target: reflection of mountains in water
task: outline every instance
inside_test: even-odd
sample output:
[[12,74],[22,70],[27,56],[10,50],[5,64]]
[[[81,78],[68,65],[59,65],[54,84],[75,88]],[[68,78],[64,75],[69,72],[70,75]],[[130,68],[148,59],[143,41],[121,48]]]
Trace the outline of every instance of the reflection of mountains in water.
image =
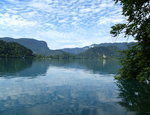
[[35,77],[41,75],[45,75],[49,67],[50,66],[54,66],[66,68],[85,69],[83,70],[92,71],[93,73],[106,74],[115,74],[119,67],[116,60],[83,60],[79,59],[75,60],[51,60],[45,59],[41,60],[25,59],[1,59],[0,62],[0,76],[7,76],[18,77],[16,76],[23,77]]

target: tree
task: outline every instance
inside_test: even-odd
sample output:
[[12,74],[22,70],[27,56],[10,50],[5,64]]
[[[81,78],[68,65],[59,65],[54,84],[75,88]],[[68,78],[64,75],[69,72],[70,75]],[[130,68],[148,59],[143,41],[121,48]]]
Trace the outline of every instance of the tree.
[[13,42],[9,42],[1,41],[0,39],[0,58],[20,58],[33,57],[34,56],[32,51],[29,49],[17,43]]
[[124,34],[125,37],[132,36],[137,42],[135,45],[130,47],[129,50],[125,51],[124,52],[125,56],[124,57],[121,61],[122,65],[122,68],[119,73],[120,77],[123,78],[127,79],[130,78],[135,78],[139,80],[150,80],[150,37],[150,1],[148,0],[113,0],[117,3],[121,4],[122,6],[122,13],[127,19],[127,23],[121,24],[117,24],[113,26],[112,25],[112,30],[109,32],[115,37],[121,34]]

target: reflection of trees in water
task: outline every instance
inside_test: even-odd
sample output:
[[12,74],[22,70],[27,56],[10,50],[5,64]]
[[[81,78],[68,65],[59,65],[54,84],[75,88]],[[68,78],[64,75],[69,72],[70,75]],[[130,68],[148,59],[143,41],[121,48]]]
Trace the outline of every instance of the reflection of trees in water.
[[50,61],[48,60],[33,60],[32,65],[31,67],[24,69],[24,70],[19,72],[18,74],[21,76],[32,77],[40,76],[41,75],[45,75],[49,67],[50,63]]
[[46,73],[50,63],[49,60],[41,60],[25,59],[1,59],[0,62],[0,76],[2,77],[9,78],[10,76],[13,77],[35,77],[39,75],[44,75]]
[[2,75],[3,74],[7,74],[5,73],[9,74],[18,72],[22,70],[31,66],[32,64],[32,59],[0,59],[0,74]]
[[121,98],[121,102],[120,100],[119,104],[124,107],[130,111],[136,112],[137,115],[141,115],[150,114],[150,84],[146,82],[145,83],[136,81],[136,80],[129,81],[125,81],[121,80],[123,81],[118,81],[117,84],[119,88],[119,98]]
[[75,60],[51,60],[50,64],[54,66],[64,67],[69,68],[73,68],[84,69],[92,71],[94,73],[112,74],[115,74],[120,67],[117,60],[108,59],[104,60],[94,59],[89,60],[91,59],[77,59]]
[[120,67],[116,60],[100,60],[96,59],[90,60],[86,59],[66,60],[50,60],[46,59],[38,60],[40,59],[35,60],[29,59],[0,59],[0,76],[7,76],[11,75],[13,77],[18,77],[16,76],[25,77],[35,77],[39,75],[45,75],[49,66],[53,66],[67,68],[74,68],[86,70],[93,72],[91,73],[106,74],[115,74],[119,67]]

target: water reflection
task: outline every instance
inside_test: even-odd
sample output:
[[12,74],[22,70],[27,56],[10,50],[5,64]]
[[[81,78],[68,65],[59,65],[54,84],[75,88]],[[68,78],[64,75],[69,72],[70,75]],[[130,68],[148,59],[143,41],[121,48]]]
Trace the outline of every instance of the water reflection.
[[0,76],[3,76],[4,74],[4,76],[15,73],[19,72],[25,69],[26,68],[27,68],[31,67],[32,63],[32,59],[24,60],[26,59],[0,59]]
[[42,60],[24,59],[0,59],[0,77],[4,77],[5,76],[6,78],[15,77],[34,77],[38,76],[45,75],[49,67],[52,66],[67,68],[82,69],[89,71],[93,73],[106,74],[115,74],[120,66],[117,64],[115,63],[118,63],[117,60],[97,60],[99,59],[91,60]]
[[0,59],[0,77],[10,78],[15,77],[34,77],[42,75],[46,75],[44,74],[46,73],[49,66],[49,61],[47,60],[41,60],[25,59]]
[[85,59],[81,60],[83,59],[78,59],[74,60],[52,60],[50,61],[50,65],[62,67],[68,68],[72,68],[83,69],[90,71],[93,73],[106,74],[115,74],[120,67],[119,62],[118,64],[118,60],[105,60],[95,59],[91,60]]
[[138,115],[146,115],[150,114],[150,84],[146,82],[142,83],[135,80],[132,80],[128,81],[119,81],[118,80],[117,85],[119,88],[119,98],[121,98],[121,102],[120,100],[119,104],[124,107],[130,111],[134,112]]
[[[117,96],[115,91],[116,87],[112,84],[106,81],[100,82],[100,80],[89,80],[92,82],[87,82],[80,80],[81,81],[78,80],[71,84],[67,85],[68,83],[62,85],[51,86],[47,84],[40,84],[39,82],[37,86],[35,82],[36,81],[32,81],[32,84],[28,82],[23,82],[22,80],[22,88],[15,87],[15,89],[13,88],[5,90],[11,94],[0,94],[1,95],[0,100],[0,111],[1,115],[11,115],[12,113],[20,115],[57,115],[61,114],[66,115],[103,115],[103,114],[107,115],[114,114],[112,115],[120,114],[125,115],[126,111],[120,106],[117,103],[118,100],[115,97]],[[0,87],[0,89],[2,92],[3,90]],[[46,80],[50,80],[47,77]],[[100,83],[102,85],[97,85]]]
[[117,86],[113,77],[117,71],[119,67],[117,60],[52,60],[14,60],[0,60],[0,115],[18,115],[117,115],[115,114],[124,115],[131,115],[136,113],[148,113],[150,109],[149,95],[150,89],[150,85],[134,82],[126,82],[118,81]]

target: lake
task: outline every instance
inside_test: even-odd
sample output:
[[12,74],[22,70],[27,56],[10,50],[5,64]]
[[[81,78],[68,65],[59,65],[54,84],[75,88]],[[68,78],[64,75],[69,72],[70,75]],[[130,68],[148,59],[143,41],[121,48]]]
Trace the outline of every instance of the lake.
[[0,59],[0,115],[132,115],[139,114],[137,115],[146,114],[150,114],[150,85],[147,83],[140,83],[136,81],[118,81],[114,79],[114,76],[117,72],[120,66],[117,60],[109,60],[111,59],[103,60],[96,59],[90,60],[59,60],[43,59],[39,60],[23,59]]

